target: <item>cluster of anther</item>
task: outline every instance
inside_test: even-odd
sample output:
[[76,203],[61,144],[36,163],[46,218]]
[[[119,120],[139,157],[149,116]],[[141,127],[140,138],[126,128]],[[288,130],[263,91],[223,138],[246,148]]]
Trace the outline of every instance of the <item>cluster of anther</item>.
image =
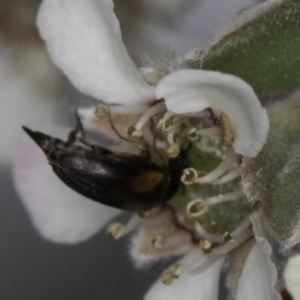
[[[187,115],[176,115],[172,112],[168,112],[163,101],[159,101],[157,104],[150,107],[143,113],[136,125],[128,128],[128,137],[133,139],[142,138],[151,147],[155,147],[155,150],[164,150],[168,157],[177,157],[180,152],[182,143],[188,141],[196,146],[201,151],[214,151],[216,157],[222,158],[221,163],[213,170],[209,172],[196,169],[192,167],[185,169],[181,178],[182,183],[186,185],[199,184],[222,185],[240,177],[239,162],[240,157],[233,150],[232,145],[234,138],[234,133],[230,121],[226,115],[222,113],[218,116],[210,109],[195,114]],[[164,284],[171,285],[175,279],[177,279],[184,270],[191,274],[201,272],[207,268],[219,258],[237,247],[251,237],[253,234],[250,221],[248,217],[232,232],[226,232],[222,235],[207,233],[197,218],[209,211],[209,206],[228,201],[233,201],[244,197],[242,191],[237,190],[229,193],[217,195],[206,199],[191,199],[186,208],[186,214],[195,221],[192,229],[198,238],[199,248],[206,257],[190,267],[183,260],[164,272],[161,277]],[[128,233],[140,223],[140,217],[133,217],[128,224],[124,226],[118,223],[111,224],[107,230],[114,238],[118,238]],[[159,235],[152,238],[152,246],[158,249],[162,247],[165,239]],[[203,140],[211,139],[213,145],[220,145],[211,150],[207,147],[203,146]],[[199,125],[195,126],[195,122],[192,122],[193,126],[190,126],[189,118],[199,118]],[[102,110],[100,114],[103,118]],[[163,134],[158,135],[158,131]],[[166,136],[162,140],[161,136]]]

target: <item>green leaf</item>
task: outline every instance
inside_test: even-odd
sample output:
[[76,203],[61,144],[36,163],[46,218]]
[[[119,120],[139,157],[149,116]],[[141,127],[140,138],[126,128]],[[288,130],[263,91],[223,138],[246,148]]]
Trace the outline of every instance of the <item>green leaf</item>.
[[204,47],[191,53],[188,58],[193,67],[208,70],[218,71],[235,75],[243,79],[253,87],[258,96],[267,96],[277,94],[292,88],[300,84],[300,0],[270,0],[239,15],[232,23],[227,26],[213,39]]
[[283,242],[285,247],[289,248],[294,246],[300,242],[300,232],[299,228],[300,220],[300,186],[299,182],[300,176],[300,148],[298,148],[296,152],[278,175],[276,179],[275,187],[270,198],[269,199],[265,208],[265,212],[268,224],[273,234],[279,241]]
[[274,103],[268,110],[269,117],[271,121],[271,126],[275,126],[288,140],[289,143],[294,141],[293,140],[297,137],[299,133],[300,123],[300,90],[290,95]]

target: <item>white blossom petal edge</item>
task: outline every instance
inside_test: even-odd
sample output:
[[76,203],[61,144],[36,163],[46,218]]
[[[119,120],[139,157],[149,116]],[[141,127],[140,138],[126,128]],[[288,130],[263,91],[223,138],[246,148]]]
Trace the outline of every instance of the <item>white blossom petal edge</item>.
[[269,122],[267,114],[265,110],[261,105],[251,86],[239,78],[232,75],[209,71],[193,70],[179,70],[167,76],[160,81],[156,90],[157,99],[164,98],[166,102],[167,109],[172,112],[179,114],[194,113],[201,111],[207,108],[211,108],[218,113],[224,112],[229,118],[232,125],[235,137],[233,147],[236,153],[251,157],[255,157],[262,148],[266,140],[269,128]]
[[219,285],[220,273],[225,259],[221,257],[214,263],[208,268],[204,271],[196,275],[191,275],[184,273],[171,285],[173,286],[167,286],[162,283],[160,279],[152,286],[145,296],[144,300],[183,300],[218,300]]
[[262,210],[250,216],[250,219],[253,225],[253,230],[255,234],[256,244],[251,250],[246,260],[239,283],[237,293],[236,300],[280,300],[282,299],[275,287],[277,282],[277,271],[275,265],[271,260],[272,250],[271,246],[266,238],[266,232],[264,231],[262,219]]
[[71,81],[78,89],[87,94],[96,98],[104,100],[109,103],[133,104],[154,99],[154,90],[144,80],[129,56],[122,41],[119,22],[113,11],[113,2],[109,0],[44,0],[40,7],[37,22],[41,36],[45,40],[49,52],[53,60],[64,72]]
[[284,276],[286,287],[289,292],[292,296],[294,300],[300,300],[300,256],[299,254],[295,256],[290,258],[288,262],[284,272]]
[[[29,137],[25,136],[23,142],[20,148],[20,152],[15,162],[14,174],[16,187],[22,198],[22,200],[29,213],[34,226],[37,230],[44,238],[53,242],[71,244],[80,242],[86,240],[105,226],[107,222],[121,212],[119,210],[102,205],[85,198],[72,190],[63,183],[57,177],[52,170],[47,161],[44,154]],[[59,130],[55,130],[57,135]]]

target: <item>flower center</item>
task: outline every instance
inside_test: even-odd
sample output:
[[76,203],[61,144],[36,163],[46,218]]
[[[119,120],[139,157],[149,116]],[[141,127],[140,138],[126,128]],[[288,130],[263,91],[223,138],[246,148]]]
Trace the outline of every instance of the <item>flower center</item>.
[[[174,234],[181,231],[190,236],[189,243],[194,248],[197,244],[201,258],[197,258],[197,263],[193,262],[189,268],[189,263],[183,261],[162,273],[162,281],[166,284],[171,284],[182,272],[195,273],[201,272],[219,258],[237,247],[250,238],[253,234],[248,215],[252,211],[240,187],[240,162],[242,157],[236,153],[232,147],[234,135],[230,121],[225,114],[216,112],[211,109],[207,109],[201,112],[180,115],[167,111],[163,101],[159,101],[144,111],[137,123],[130,126],[128,131],[128,138],[137,141],[141,141],[145,146],[154,162],[158,164],[166,164],[169,158],[176,158],[180,153],[181,149],[188,149],[190,164],[183,172],[181,178],[182,185],[177,195],[166,204],[161,206],[161,210],[168,207],[172,215],[168,223],[173,229],[167,231],[168,225],[164,225],[166,230],[155,230],[155,225],[149,244],[156,251],[164,251],[167,247],[174,246]],[[129,224],[135,223],[135,226],[125,225],[122,229],[122,234],[128,233],[139,223],[131,220]],[[157,213],[152,217],[150,212],[148,218],[155,220]],[[121,229],[117,226],[115,229],[118,234]],[[140,221],[143,227],[143,216]]]

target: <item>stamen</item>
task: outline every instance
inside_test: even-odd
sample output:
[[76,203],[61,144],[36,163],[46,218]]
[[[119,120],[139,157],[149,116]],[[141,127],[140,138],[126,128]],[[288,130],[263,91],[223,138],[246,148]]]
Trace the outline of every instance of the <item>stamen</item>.
[[146,123],[155,115],[166,110],[166,108],[164,102],[161,102],[151,107],[145,111],[145,112],[135,126],[136,130],[141,130]]
[[233,238],[227,230],[226,233],[225,231],[222,237],[222,241],[223,239],[224,243],[233,242]]
[[115,239],[118,239],[130,233],[138,226],[141,221],[141,218],[137,215],[133,215],[126,224],[125,226],[120,223],[116,222],[109,225],[106,232],[110,235]]
[[226,194],[225,195],[221,194],[218,196],[209,198],[204,201],[204,204],[208,206],[208,205],[212,205],[229,201],[232,201],[237,200],[243,197],[244,197],[244,195],[242,191],[235,191],[237,192],[233,192]]
[[[145,126],[143,130],[143,137],[147,144],[152,145],[157,148],[159,149],[163,149],[167,147],[168,145],[169,144],[164,141],[160,140],[156,138],[154,139],[153,133],[150,129],[150,126]],[[154,143],[155,140],[155,145],[153,145]]]
[[198,177],[198,171],[196,169],[192,168],[186,168],[185,170],[184,168],[183,174],[181,178],[181,180],[185,185],[189,185],[193,183]]
[[169,119],[171,118],[176,114],[170,111],[167,111],[164,115],[163,119]]
[[154,248],[159,249],[163,246],[164,240],[163,236],[159,235],[160,236],[156,236],[152,241],[152,244]]
[[230,145],[232,145],[234,140],[234,134],[233,130],[232,125],[228,117],[223,113],[221,113],[220,117],[221,125],[223,132],[223,136],[225,144]]
[[97,118],[103,119],[107,117],[108,116],[110,112],[110,108],[108,106],[102,105],[97,105],[95,109],[94,113]]
[[178,279],[183,272],[184,270],[184,265],[178,263],[176,264],[172,267],[172,269],[174,278]]
[[133,215],[129,220],[124,227],[124,231],[123,236],[128,234],[132,232],[140,223],[141,222],[141,218],[137,215]]
[[138,130],[134,127],[132,126],[127,129],[127,134],[130,138],[137,139],[141,138],[143,134],[142,131],[143,130]]
[[212,252],[212,244],[209,240],[205,239],[201,239],[200,242],[200,247],[203,252],[207,254],[208,254]]
[[161,277],[161,281],[162,279],[163,284],[168,285],[172,285],[173,282],[175,278],[174,279],[172,272],[170,270],[166,270],[162,273]]
[[182,236],[180,235],[174,234],[173,236],[169,237],[165,237],[164,242],[163,240],[162,248],[167,249],[173,249],[177,248],[178,249],[180,248],[182,253],[188,251],[190,247],[190,244],[188,243],[182,243]]
[[165,119],[164,118],[160,120],[157,125],[157,129],[159,129],[165,132],[169,131],[174,128],[173,118]]
[[180,153],[180,145],[176,143],[173,144],[166,149],[166,154],[169,156],[167,157],[173,158],[177,157]]
[[247,216],[234,231],[232,231],[230,235],[233,237],[234,237],[242,233],[243,232],[252,225],[252,224],[248,216]]
[[240,245],[244,242],[250,237],[253,236],[253,232],[251,228],[236,236],[233,241],[233,242],[225,244],[221,246],[217,247],[213,249],[212,253],[216,255],[224,255],[231,251]]
[[211,241],[213,243],[223,243],[223,240],[221,235],[208,233],[201,225],[198,221],[196,222],[195,223],[195,228],[199,235],[205,239]]
[[221,185],[230,181],[233,180],[241,175],[241,173],[240,169],[236,169],[232,171],[231,171],[227,174],[216,180],[210,183],[210,184],[215,185]]
[[225,157],[218,167],[212,171],[207,175],[199,178],[195,180],[195,182],[200,183],[209,183],[215,180],[225,173],[237,160],[237,156],[233,150],[234,149],[229,149]]
[[166,270],[162,273],[161,278],[162,282],[166,285],[170,285],[173,283],[174,279],[178,279],[183,272],[184,270],[184,265],[178,263],[174,265],[171,268]]
[[196,129],[195,127],[191,129],[188,134],[188,139],[192,141],[194,141],[198,139],[199,137],[199,135],[197,133],[197,127]]
[[208,211],[208,209],[206,205],[204,205],[204,203],[202,199],[196,199],[194,200],[189,202],[187,206],[186,211],[187,215],[191,217],[196,218],[204,214]]
[[220,126],[211,126],[213,127],[198,130],[197,133],[198,134],[202,136],[220,136],[222,134]]
[[174,135],[175,137],[175,127],[173,127],[167,134],[167,140],[170,145],[173,145],[175,142]]
[[141,217],[144,218],[149,218],[153,217],[154,213],[153,210],[147,210],[149,211],[144,211],[141,213],[140,214]]
[[113,223],[109,225],[106,232],[110,235],[116,240],[123,236],[125,230],[123,225],[120,223]]

